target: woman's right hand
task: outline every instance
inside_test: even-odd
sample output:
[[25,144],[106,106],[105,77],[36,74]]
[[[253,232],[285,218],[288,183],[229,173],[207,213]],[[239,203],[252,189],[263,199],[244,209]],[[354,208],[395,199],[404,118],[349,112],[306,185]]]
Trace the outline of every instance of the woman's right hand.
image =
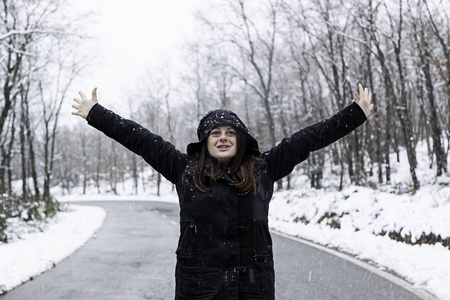
[[370,112],[373,108],[373,104],[371,104],[372,93],[368,92],[368,88],[363,88],[362,84],[358,84],[359,90],[359,95],[356,91],[355,93],[354,100],[361,108],[364,112],[367,118],[369,116]]
[[97,96],[96,94],[97,88],[94,88],[92,92],[92,99],[88,100],[84,93],[80,91],[79,94],[81,98],[82,99],[75,98],[74,101],[78,104],[73,104],[72,107],[78,111],[76,111],[72,112],[72,115],[77,115],[85,119],[86,119],[89,113],[89,112],[94,105],[98,103]]

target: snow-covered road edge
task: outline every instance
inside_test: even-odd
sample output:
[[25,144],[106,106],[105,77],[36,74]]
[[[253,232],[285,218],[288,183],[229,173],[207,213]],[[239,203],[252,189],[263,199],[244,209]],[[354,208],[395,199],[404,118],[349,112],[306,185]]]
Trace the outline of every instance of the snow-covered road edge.
[[383,267],[376,267],[374,261],[369,261],[361,259],[354,255],[348,252],[343,251],[339,247],[331,248],[330,249],[331,245],[325,246],[319,243],[296,236],[279,231],[272,228],[271,231],[272,234],[276,234],[295,241],[309,246],[331,254],[338,257],[367,270],[373,273],[390,281],[414,294],[422,299],[427,300],[438,300],[434,296],[424,289],[403,279],[399,274],[395,274],[390,273],[388,269]]
[[69,256],[86,243],[102,225],[106,215],[105,209],[98,207],[89,206],[69,205],[67,211],[58,213],[56,217],[57,226],[50,226],[45,232],[35,233],[22,240],[9,244],[5,244],[0,247],[0,290],[0,294],[4,293],[12,289],[38,275],[52,268],[57,264]]
[[[339,192],[325,193],[321,191],[312,191],[310,195],[304,188],[301,194],[297,191],[283,191],[275,193],[271,203],[271,210],[269,216],[269,225],[272,230],[305,240],[333,249],[351,256],[363,262],[367,262],[382,270],[387,270],[394,273],[398,277],[412,284],[414,288],[421,289],[442,300],[449,300],[450,288],[448,284],[450,276],[450,250],[439,243],[432,245],[427,244],[417,245],[411,245],[393,240],[387,235],[383,236],[374,234],[377,230],[380,220],[387,231],[393,230],[389,226],[398,226],[407,229],[403,232],[416,232],[412,228],[417,226],[417,233],[430,228],[430,232],[434,232],[445,237],[449,236],[448,229],[449,201],[449,187],[436,187],[432,190],[428,187],[424,187],[414,195],[396,195],[359,187],[352,187]],[[340,209],[344,209],[340,220],[340,229],[332,228],[324,222],[320,222],[310,216],[322,216],[326,213],[337,212],[337,216],[341,214]]]

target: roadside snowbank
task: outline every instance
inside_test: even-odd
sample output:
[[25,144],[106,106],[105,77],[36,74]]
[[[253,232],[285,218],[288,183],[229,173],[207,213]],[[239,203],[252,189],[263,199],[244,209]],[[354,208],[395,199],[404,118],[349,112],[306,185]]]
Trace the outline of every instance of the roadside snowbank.
[[[433,192],[426,196],[426,191],[412,196],[396,195],[377,192],[366,188],[352,187],[341,192],[323,193],[311,191],[310,196],[306,193],[300,194],[288,191],[276,193],[272,201],[269,224],[272,229],[294,236],[299,237],[354,256],[360,260],[367,261],[383,270],[389,270],[409,282],[435,295],[440,299],[450,299],[450,249],[438,243],[434,245],[411,245],[393,240],[387,236],[375,235],[374,233],[397,231],[403,228],[402,235],[412,235],[412,240],[420,236],[423,232],[428,233],[432,232],[443,237],[450,237],[450,198],[433,198]],[[434,194],[450,195],[450,188],[443,188],[438,191],[434,190]],[[329,226],[330,219],[340,223],[340,229],[334,229]],[[325,218],[319,223],[320,218],[333,212],[337,215],[333,218]]]
[[14,242],[6,244],[0,244],[0,294],[12,289],[17,286],[50,269],[63,260],[82,246],[90,239],[101,226],[106,215],[105,211],[100,207],[69,205],[67,211],[58,213],[56,217],[48,221],[43,232],[37,232],[26,234],[22,234],[19,239]]
[[[390,239],[388,234],[395,231],[401,239],[410,239],[413,244],[423,235],[433,234],[444,239],[450,238],[450,177],[444,175],[436,179],[436,170],[429,168],[426,144],[419,144],[416,150],[418,161],[417,175],[422,187],[414,194],[409,192],[412,188],[406,152],[401,150],[398,163],[395,153],[391,154],[391,185],[379,184],[373,189],[350,185],[342,191],[335,191],[340,179],[331,173],[328,167],[324,172],[323,184],[330,191],[312,189],[306,176],[297,176],[291,180],[292,190],[275,192],[271,203],[269,219],[269,224],[272,229],[294,236],[299,237],[354,256],[361,260],[367,261],[380,269],[392,272],[419,288],[423,289],[443,300],[450,300],[450,249],[440,243],[432,244],[412,245]],[[375,185],[377,178],[368,178]]]

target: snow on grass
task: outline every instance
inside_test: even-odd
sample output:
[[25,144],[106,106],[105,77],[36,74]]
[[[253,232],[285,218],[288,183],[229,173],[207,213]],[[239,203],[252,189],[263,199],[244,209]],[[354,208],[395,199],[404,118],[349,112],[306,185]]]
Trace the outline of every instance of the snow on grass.
[[24,227],[18,224],[17,229],[22,232],[15,241],[7,244],[0,244],[0,294],[12,289],[24,282],[53,267],[86,243],[101,226],[106,215],[103,209],[98,207],[71,205],[67,207],[66,211],[58,213],[54,219],[50,219],[46,225],[40,228],[43,232],[24,233]]
[[99,188],[94,187],[91,181],[84,194],[82,187],[71,188],[69,193],[64,189],[56,187],[51,190],[52,194],[56,197],[59,202],[88,201],[157,201],[178,203],[178,200],[174,186],[162,177],[159,194],[158,197],[158,191],[154,176],[151,175],[152,172],[147,171],[144,175],[145,187],[144,187],[141,178],[136,191],[135,189],[133,180],[129,178],[116,186],[116,192],[113,192],[108,182],[106,181],[101,183]]
[[[440,243],[416,245],[395,241],[388,236],[389,232],[397,232],[404,239],[410,238],[413,244],[423,235],[433,234],[442,238],[450,238],[450,178],[446,176],[436,179],[436,169],[429,169],[425,145],[419,145],[417,150],[419,165],[417,172],[422,188],[414,194],[404,192],[412,189],[407,160],[406,153],[400,152],[400,162],[396,162],[395,153],[391,158],[392,181],[390,185],[380,185],[375,189],[354,186],[350,186],[341,191],[327,191],[308,188],[309,184],[303,175],[295,178],[292,190],[276,192],[271,203],[269,224],[272,229],[294,236],[300,237],[314,242],[352,255],[361,260],[367,261],[380,268],[394,273],[416,286],[433,294],[440,299],[450,299],[450,249]],[[338,179],[325,178],[326,186],[337,186]],[[371,177],[372,183],[377,181]]]
[[[369,261],[378,267],[392,271],[411,283],[432,293],[442,299],[449,299],[450,291],[450,249],[439,244],[433,245],[410,245],[392,240],[387,236],[378,236],[374,234],[384,231],[398,231],[403,228],[402,233],[418,237],[424,232],[431,232],[444,237],[450,237],[450,201],[440,206],[433,207],[432,203],[428,206],[421,203],[423,198],[419,193],[409,198],[404,195],[399,196],[375,191],[360,187],[344,189],[344,191],[308,196],[304,194],[300,196],[294,192],[278,192],[272,201],[270,219],[269,223],[271,228],[293,236],[297,236],[352,255],[361,260]],[[320,218],[328,212],[334,212],[339,216],[343,214],[342,218],[337,219],[340,223],[340,229],[335,229],[326,224],[328,220],[324,219],[319,223]],[[429,195],[424,202],[429,202]]]

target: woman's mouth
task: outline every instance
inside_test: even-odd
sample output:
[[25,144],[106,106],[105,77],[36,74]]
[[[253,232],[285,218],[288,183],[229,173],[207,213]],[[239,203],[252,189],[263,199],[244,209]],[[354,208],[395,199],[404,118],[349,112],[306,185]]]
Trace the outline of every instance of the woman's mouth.
[[219,149],[226,150],[227,149],[231,147],[232,146],[226,145],[221,145],[216,147]]

